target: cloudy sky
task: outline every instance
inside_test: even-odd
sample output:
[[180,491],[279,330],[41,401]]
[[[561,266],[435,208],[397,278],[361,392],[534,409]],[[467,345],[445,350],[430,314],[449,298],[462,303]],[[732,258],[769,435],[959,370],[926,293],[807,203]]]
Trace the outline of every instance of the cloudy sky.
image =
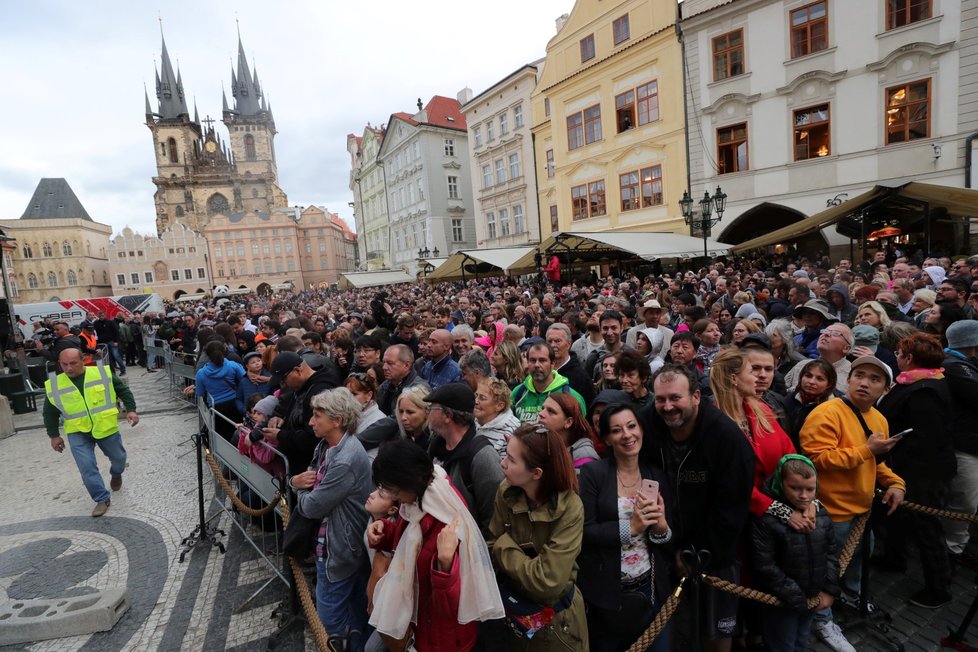
[[189,103],[195,99],[201,116],[220,118],[222,82],[229,87],[232,59],[236,59],[238,23],[247,56],[253,60],[277,122],[276,150],[281,184],[292,204],[323,204],[352,223],[345,137],[350,131],[361,135],[365,123],[384,124],[392,112],[416,110],[416,100],[438,94],[452,96],[467,85],[477,94],[523,64],[544,56],[547,41],[555,34],[554,18],[571,10],[574,0],[494,0],[490,3],[461,0],[417,0],[413,3],[343,0],[166,2],[44,0],[40,2],[4,2],[0,8],[0,64],[5,84],[0,110],[0,217],[19,218],[41,177],[65,177],[93,219],[119,230],[126,226],[145,233],[155,232],[152,176],[156,173],[152,142],[144,117],[144,83],[155,109],[154,67],[160,60],[160,21],[174,66],[179,63]]

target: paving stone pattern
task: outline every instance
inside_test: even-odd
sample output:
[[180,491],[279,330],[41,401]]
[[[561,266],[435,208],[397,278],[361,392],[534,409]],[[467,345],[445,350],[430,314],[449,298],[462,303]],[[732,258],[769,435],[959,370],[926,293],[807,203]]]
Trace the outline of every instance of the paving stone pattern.
[[[169,396],[166,375],[132,367],[127,377],[143,417],[135,429],[120,421],[129,460],[122,491],[115,493],[107,516],[91,518],[92,505],[69,452],[58,455],[52,450],[42,426],[40,412],[14,417],[18,434],[0,441],[0,458],[4,491],[0,496],[0,601],[82,595],[111,587],[127,587],[132,605],[112,631],[1,648],[26,652],[227,650],[245,652],[264,650],[278,624],[270,614],[287,597],[281,582],[273,582],[242,610],[243,603],[273,575],[223,512],[214,521],[225,533],[226,555],[203,547],[190,553],[184,563],[178,562],[182,539],[193,530],[197,520],[195,459],[188,437],[196,430],[197,414]],[[976,592],[976,574],[957,567],[951,589],[955,600],[943,609],[931,611],[909,606],[906,598],[921,586],[920,567],[912,553],[907,574],[873,572],[873,598],[892,616],[891,631],[910,652],[939,650],[938,640],[961,621]],[[307,631],[286,637],[278,649],[287,652],[316,649]],[[849,638],[859,652],[891,649],[874,639],[853,631]],[[216,488],[206,479],[207,514],[218,515]],[[837,608],[837,620],[847,628],[850,616]],[[100,467],[108,480],[108,461],[98,452]],[[978,625],[967,639],[978,643]],[[816,642],[811,649],[821,652],[828,648]]]

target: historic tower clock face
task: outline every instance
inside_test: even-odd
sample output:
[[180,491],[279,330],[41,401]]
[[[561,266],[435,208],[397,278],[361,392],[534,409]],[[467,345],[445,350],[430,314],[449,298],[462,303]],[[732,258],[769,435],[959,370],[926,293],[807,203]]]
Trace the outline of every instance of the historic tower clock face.
[[204,146],[205,150],[209,153],[214,153],[217,149],[217,143],[212,140],[208,140]]

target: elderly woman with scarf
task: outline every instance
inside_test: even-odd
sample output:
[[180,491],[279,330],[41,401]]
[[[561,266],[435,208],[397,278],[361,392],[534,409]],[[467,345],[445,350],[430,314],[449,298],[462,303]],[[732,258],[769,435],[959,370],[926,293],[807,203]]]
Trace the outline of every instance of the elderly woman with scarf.
[[414,648],[420,652],[466,652],[474,648],[478,634],[478,622],[503,618],[504,612],[487,547],[464,501],[441,467],[434,466],[425,452],[412,443],[402,439],[383,444],[373,464],[373,480],[382,496],[400,502],[400,517],[395,523],[383,519],[375,521],[367,528],[368,543],[372,549],[393,552],[391,567],[375,586],[370,624],[377,629],[368,646],[375,650],[374,638],[382,639],[390,649],[404,649],[407,640],[413,638]]
[[[948,496],[950,480],[958,471],[951,436],[952,398],[942,367],[944,353],[939,340],[934,336],[918,332],[900,341],[897,350],[897,362],[901,371],[894,386],[880,401],[879,410],[887,420],[891,437],[908,428],[912,428],[892,450],[888,465],[907,483],[907,500],[942,509]],[[910,597],[911,604],[936,609],[950,601],[951,568],[941,523],[937,517],[901,510],[886,519],[885,551],[879,558],[883,566],[902,572],[906,568],[905,542],[908,535],[915,540],[924,570],[925,588]]]

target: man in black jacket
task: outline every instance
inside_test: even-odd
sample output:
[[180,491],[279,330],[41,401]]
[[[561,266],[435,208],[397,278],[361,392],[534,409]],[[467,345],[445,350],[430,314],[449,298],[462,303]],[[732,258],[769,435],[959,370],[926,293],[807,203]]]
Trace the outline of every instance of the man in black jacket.
[[57,363],[60,355],[61,351],[71,348],[81,349],[83,353],[93,355],[97,353],[96,350],[84,346],[81,340],[78,336],[71,335],[68,324],[63,321],[58,321],[53,324],[54,339],[49,347],[45,347],[40,340],[36,340],[37,353],[51,363]]
[[[949,325],[945,334],[948,341],[947,354],[942,364],[952,398],[951,435],[957,461],[957,474],[952,478],[947,504],[947,509],[973,514],[978,508],[978,321],[962,320]],[[951,558],[974,569],[978,569],[978,556],[965,550],[969,538],[968,522],[944,519],[942,523]]]
[[[648,415],[648,422],[644,424],[645,439],[641,454],[648,461],[664,468],[672,500],[671,521],[676,549],[708,550],[711,557],[704,570],[709,574],[736,583],[740,580],[736,551],[738,538],[748,519],[748,508],[753,487],[754,454],[747,440],[736,424],[708,402],[702,402],[695,378],[685,366],[668,364],[654,375],[655,411]],[[701,619],[711,650],[729,650],[736,629],[737,601],[732,595],[706,588],[700,604],[704,609]]]
[[95,331],[100,344],[105,344],[108,348],[108,357],[111,370],[121,377],[126,375],[126,367],[121,346],[121,338],[119,328],[116,321],[106,318],[105,311],[98,312],[98,318],[94,323]]
[[284,352],[277,355],[272,366],[272,384],[292,390],[284,414],[284,418],[274,417],[262,431],[267,439],[277,442],[279,451],[288,458],[290,474],[302,473],[308,468],[318,441],[309,423],[313,412],[310,402],[312,397],[324,391],[336,388],[340,384],[337,370],[332,364],[315,372],[296,352]]

